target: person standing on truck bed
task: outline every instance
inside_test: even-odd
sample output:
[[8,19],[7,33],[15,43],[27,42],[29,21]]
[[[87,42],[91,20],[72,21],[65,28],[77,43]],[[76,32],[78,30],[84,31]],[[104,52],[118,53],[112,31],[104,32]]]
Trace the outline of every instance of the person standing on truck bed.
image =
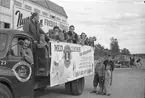
[[79,39],[79,44],[84,45],[85,45],[86,38],[86,34],[83,32],[82,32]]
[[44,34],[40,34],[40,39],[38,43],[37,42],[37,46],[39,49],[37,52],[38,56],[37,54],[38,58],[39,64],[39,71],[41,72],[45,72],[43,71],[48,72],[50,71],[50,66],[48,66],[48,64],[49,60],[48,62],[49,55],[49,51],[48,53],[49,47],[48,41],[47,43],[46,40],[46,36]]
[[54,26],[53,29],[54,30],[49,30],[49,36],[50,40],[55,41],[59,41],[59,36],[60,30],[58,26]]
[[45,32],[40,28],[39,19],[39,14],[35,12],[36,13],[33,13],[30,19],[24,24],[23,28],[24,32],[25,32],[31,36],[34,40],[35,41],[39,41],[40,37],[40,34],[45,34]]
[[48,44],[45,40],[45,35],[43,34],[40,35],[40,40],[37,45],[38,48],[44,48],[45,52],[45,58],[48,58],[48,48],[49,48]]
[[69,31],[67,33],[67,42],[72,43],[73,43],[77,44],[78,42],[78,35],[74,32],[75,28],[72,24],[69,28]]
[[59,41],[64,42],[66,42],[65,35],[65,33],[61,30],[60,29],[59,36]]
[[[40,34],[45,34],[45,32],[40,28],[39,19],[39,14],[35,12],[36,13],[33,13],[28,21],[24,24],[23,28],[24,32],[31,36],[32,37],[34,41],[33,48],[33,55],[34,57],[38,57],[39,55],[38,50],[39,50],[37,46],[37,45],[40,40]],[[34,62],[38,63],[37,58],[33,59],[36,60]],[[44,56],[46,55],[44,54],[43,54]]]

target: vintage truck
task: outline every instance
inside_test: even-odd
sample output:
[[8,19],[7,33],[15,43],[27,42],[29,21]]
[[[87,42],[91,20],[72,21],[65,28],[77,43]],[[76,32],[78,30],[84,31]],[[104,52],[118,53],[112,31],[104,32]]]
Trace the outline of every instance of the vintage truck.
[[[48,44],[49,46],[48,53],[48,57],[46,60],[43,56],[43,49],[33,48],[34,44],[34,43],[31,37],[24,32],[22,31],[11,29],[0,29],[0,98],[34,98],[36,88],[37,89],[41,89],[47,87],[51,87],[65,83],[66,92],[73,95],[81,95],[83,91],[85,82],[85,78],[84,77],[91,75],[94,73],[94,51],[92,47],[88,46],[81,46],[81,45],[62,42],[54,42],[50,41]],[[24,40],[27,39],[31,41],[30,49],[32,50],[34,59],[34,63],[30,64],[23,59],[20,54],[20,47],[22,47],[22,40]],[[12,49],[13,51],[13,56],[11,53]]]
[[115,67],[120,67],[118,68],[122,67],[125,68],[130,66],[130,60],[129,56],[125,55],[119,55],[115,57]]

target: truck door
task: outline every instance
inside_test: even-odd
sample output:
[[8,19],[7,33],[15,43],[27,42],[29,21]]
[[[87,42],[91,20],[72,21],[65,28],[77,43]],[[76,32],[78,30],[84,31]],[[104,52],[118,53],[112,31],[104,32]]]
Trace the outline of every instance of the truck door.
[[12,87],[14,95],[14,98],[33,98],[34,93],[33,90],[34,92],[33,83],[34,78],[33,75],[33,65],[32,65],[25,61],[21,55],[19,54],[21,53],[20,50],[22,49],[22,45],[18,44],[19,42],[19,40],[25,40],[26,38],[19,36],[15,37],[12,40],[9,51],[7,55],[7,67],[11,68],[13,70],[14,74],[14,76],[13,77],[9,77],[12,82]]

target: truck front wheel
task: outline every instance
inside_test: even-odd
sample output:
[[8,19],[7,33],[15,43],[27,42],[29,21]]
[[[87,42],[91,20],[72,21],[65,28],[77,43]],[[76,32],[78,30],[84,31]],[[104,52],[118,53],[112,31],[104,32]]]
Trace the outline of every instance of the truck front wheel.
[[65,82],[65,87],[66,91],[68,94],[72,94],[72,82],[67,82],[66,84]]
[[12,94],[9,88],[6,86],[0,83],[0,98],[13,98]]

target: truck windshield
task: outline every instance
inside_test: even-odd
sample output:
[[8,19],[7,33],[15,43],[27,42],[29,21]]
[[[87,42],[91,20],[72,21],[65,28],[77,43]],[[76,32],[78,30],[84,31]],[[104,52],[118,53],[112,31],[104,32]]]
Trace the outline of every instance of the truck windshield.
[[7,35],[5,34],[0,34],[0,51],[3,51],[5,49],[7,40]]

